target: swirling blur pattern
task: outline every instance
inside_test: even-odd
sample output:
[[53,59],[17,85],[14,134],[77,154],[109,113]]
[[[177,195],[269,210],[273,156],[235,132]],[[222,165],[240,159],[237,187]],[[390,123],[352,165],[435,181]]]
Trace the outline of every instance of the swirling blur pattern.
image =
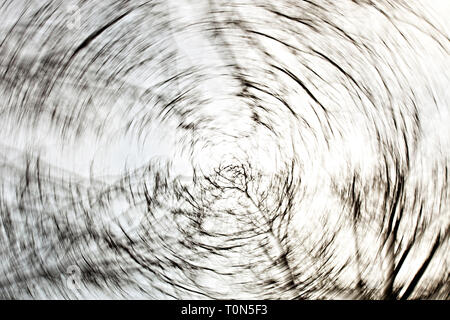
[[340,0],[223,1],[219,0],[106,0],[1,0],[0,9],[0,297],[6,299],[174,298],[186,299],[450,299],[449,278],[450,57],[449,6],[446,1]]

